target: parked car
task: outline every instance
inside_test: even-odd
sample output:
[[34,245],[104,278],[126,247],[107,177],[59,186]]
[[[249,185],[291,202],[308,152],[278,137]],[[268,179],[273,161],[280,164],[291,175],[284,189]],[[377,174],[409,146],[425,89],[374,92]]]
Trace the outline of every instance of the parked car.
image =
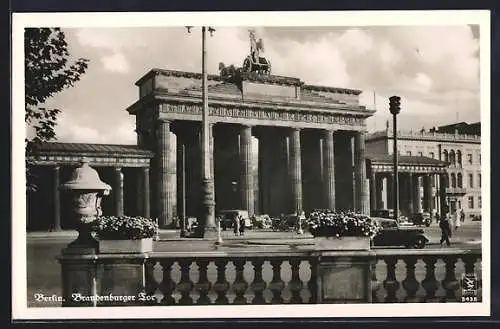
[[267,229],[272,227],[272,220],[269,215],[265,214],[261,214],[263,215],[255,215],[251,217],[252,221],[253,227],[264,229]]
[[221,217],[221,228],[222,230],[226,230],[228,228],[232,228],[233,226],[234,220],[237,216],[241,215],[243,218],[245,222],[245,227],[250,229],[254,226],[253,225],[252,221],[249,216],[248,211],[244,210],[223,210],[219,212],[219,216]]
[[380,225],[382,229],[373,239],[374,246],[404,246],[407,248],[413,248],[420,249],[425,247],[429,240],[425,235],[423,229],[415,226],[402,225],[398,225],[398,222],[393,219],[378,217],[380,218],[374,218]]
[[[379,209],[375,210],[372,210],[370,214],[371,217],[378,217],[383,218],[394,219],[394,209]],[[408,222],[408,218],[401,213],[401,210],[399,210],[399,216],[398,214],[399,221],[400,223],[404,223]]]
[[430,213],[426,212],[419,212],[417,213],[413,213],[410,217],[410,221],[414,223],[412,224],[419,225],[424,225],[427,227],[429,227],[432,221]]

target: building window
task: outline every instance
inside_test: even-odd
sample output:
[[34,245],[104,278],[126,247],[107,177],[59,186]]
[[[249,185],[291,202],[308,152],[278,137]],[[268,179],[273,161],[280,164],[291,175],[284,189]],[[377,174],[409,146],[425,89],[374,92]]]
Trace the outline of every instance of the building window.
[[460,167],[462,167],[462,154],[460,150],[458,150],[457,153],[457,162]]
[[407,156],[411,156],[412,155],[411,151],[407,151],[406,154]]
[[472,154],[467,154],[467,158],[468,164],[472,164],[473,162],[472,158]]
[[444,156],[444,160],[445,162],[449,162],[448,151],[446,150],[444,150],[443,154]]
[[474,187],[473,180],[473,174],[469,174],[468,177],[469,175],[469,187],[472,188]]
[[451,175],[451,186],[452,188],[456,188],[457,187],[456,184],[457,183],[456,180],[456,176],[453,172]]
[[481,153],[479,153],[478,156],[478,161],[480,165],[481,163]]
[[478,187],[481,188],[481,174],[478,174]]
[[468,208],[470,209],[474,209],[474,200],[473,196],[469,196],[468,199]]
[[453,167],[454,165],[455,167],[456,163],[455,153],[452,149],[449,153],[449,161]]
[[462,175],[463,174],[459,173],[457,175],[457,187],[462,188],[463,186],[463,180]]
[[429,155],[429,157],[434,159],[435,155],[434,152],[430,152]]
[[418,152],[418,156],[422,157],[423,156],[423,152]]
[[482,197],[480,196],[478,196],[478,208],[480,208],[481,210],[482,206]]

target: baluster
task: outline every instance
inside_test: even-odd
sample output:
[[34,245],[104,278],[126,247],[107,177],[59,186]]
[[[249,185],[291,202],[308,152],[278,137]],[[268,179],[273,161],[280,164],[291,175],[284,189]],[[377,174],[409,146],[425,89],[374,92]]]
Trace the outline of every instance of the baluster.
[[197,299],[197,304],[204,305],[212,304],[208,294],[211,288],[211,283],[208,279],[207,272],[207,268],[210,260],[204,259],[197,259],[195,261],[199,268],[199,278],[198,282],[194,286],[195,290],[199,291],[200,296],[198,300]]
[[282,292],[284,287],[284,283],[281,277],[281,265],[284,260],[280,259],[272,258],[270,261],[271,267],[272,265],[273,276],[272,280],[269,285],[269,289],[272,291],[273,295],[271,303],[275,304],[279,304],[283,303]]
[[[155,294],[156,290],[159,286],[154,277],[154,267],[156,263],[156,261],[154,260],[150,260],[145,263],[145,288],[144,286],[145,291],[144,291],[146,296],[152,296]],[[151,301],[147,301],[143,302],[144,304],[149,305],[153,305],[158,303],[159,302],[155,299]]]
[[407,256],[404,260],[406,264],[406,278],[403,280],[402,285],[406,292],[405,302],[419,302],[419,299],[415,297],[420,285],[416,279],[415,272],[415,266],[417,262],[418,258],[414,256]]
[[177,286],[177,290],[180,292],[181,296],[180,300],[177,302],[181,305],[189,305],[193,304],[193,300],[191,297],[191,292],[194,285],[190,278],[190,266],[192,262],[190,259],[182,259],[177,261],[180,266],[181,276],[180,281]]
[[291,270],[292,274],[291,279],[288,285],[292,295],[289,303],[296,304],[302,304],[302,298],[300,294],[303,287],[303,283],[300,278],[300,268],[301,258],[293,258],[289,260],[291,266]]
[[378,298],[377,293],[380,288],[380,284],[376,275],[376,268],[378,260],[375,260],[371,265],[371,281],[372,299],[372,303],[378,303]]
[[215,304],[224,305],[230,304],[226,294],[229,289],[229,283],[226,278],[225,273],[227,263],[227,259],[222,258],[215,260],[215,264],[217,268],[217,281],[214,283],[213,288],[217,295],[215,302]]
[[310,298],[309,303],[313,304],[320,303],[322,302],[319,296],[318,295],[318,287],[317,283],[318,281],[317,279],[319,274],[318,273],[318,269],[319,259],[318,257],[314,257],[309,259],[309,263],[311,271],[311,276],[308,283],[307,284],[310,294]]
[[446,272],[444,280],[443,278],[442,285],[446,292],[445,300],[453,302],[457,300],[455,292],[459,287],[459,283],[456,278],[455,272],[455,268],[456,262],[458,258],[452,255],[448,255],[444,257]]
[[435,294],[439,287],[439,283],[436,279],[435,272],[435,265],[437,261],[437,257],[433,256],[429,256],[422,258],[426,266],[426,275],[423,281],[422,280],[422,285],[425,291],[426,291],[425,302],[436,302],[438,301],[435,296]]
[[465,274],[475,274],[475,264],[478,258],[479,258],[478,255],[472,254],[469,254],[461,256],[463,263],[464,261]]
[[163,276],[162,281],[159,286],[159,290],[163,293],[164,297],[160,302],[163,305],[175,305],[175,300],[172,295],[174,290],[175,290],[176,284],[172,279],[171,275],[171,271],[174,261],[170,259],[163,259],[159,261],[163,269]]
[[254,294],[254,297],[251,304],[265,304],[266,302],[263,293],[266,288],[266,283],[263,279],[262,272],[262,268],[264,263],[264,259],[260,258],[251,260],[254,267],[254,279],[250,287]]
[[233,263],[235,267],[235,273],[236,271],[235,279],[232,286],[234,292],[235,292],[236,296],[233,302],[235,304],[245,304],[248,302],[244,296],[245,291],[248,287],[248,283],[245,281],[244,274],[244,266],[247,260],[238,258],[233,260]]
[[386,289],[387,293],[385,300],[386,303],[392,303],[397,302],[396,294],[398,290],[400,285],[396,278],[395,271],[395,267],[397,263],[398,259],[395,257],[386,257],[384,260],[386,264],[387,268],[387,274],[386,278],[383,283],[384,288]]

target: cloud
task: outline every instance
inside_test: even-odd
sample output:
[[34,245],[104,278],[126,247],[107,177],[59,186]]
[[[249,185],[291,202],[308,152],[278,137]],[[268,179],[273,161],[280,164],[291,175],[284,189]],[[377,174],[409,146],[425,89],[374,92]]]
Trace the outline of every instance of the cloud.
[[115,53],[109,56],[105,56],[101,58],[101,61],[105,69],[112,72],[123,73],[127,73],[129,70],[129,65],[127,60],[125,56],[121,53]]
[[83,125],[79,122],[74,120],[71,116],[64,112],[59,116],[56,128],[57,141],[61,142],[86,143],[109,144],[136,144],[135,124],[132,120],[115,122],[111,126],[112,128],[105,131],[100,130],[88,125]]
[[[373,108],[373,92],[375,92],[377,112],[368,122],[369,126],[383,127],[389,115],[386,103],[389,96],[398,95],[403,98],[404,108],[400,117],[401,128],[420,129],[423,123],[446,124],[455,120],[457,111],[460,118],[479,122],[479,73],[478,40],[467,26],[430,26],[326,27],[257,27],[257,37],[263,38],[265,45],[265,56],[272,62],[272,74],[299,77],[304,83],[362,89],[361,103]],[[65,138],[77,139],[86,137],[107,142],[135,142],[134,119],[124,109],[138,99],[135,82],[152,68],[161,68],[197,72],[201,72],[201,31],[195,27],[189,35],[184,27],[158,28],[92,28],[72,29],[66,30],[72,55],[90,58],[89,70],[74,87],[62,92],[48,102],[55,107],[62,108],[72,127],[79,126],[80,130],[71,128],[61,132]],[[218,62],[240,66],[249,52],[248,27],[220,27],[207,41],[209,73],[218,74]]]

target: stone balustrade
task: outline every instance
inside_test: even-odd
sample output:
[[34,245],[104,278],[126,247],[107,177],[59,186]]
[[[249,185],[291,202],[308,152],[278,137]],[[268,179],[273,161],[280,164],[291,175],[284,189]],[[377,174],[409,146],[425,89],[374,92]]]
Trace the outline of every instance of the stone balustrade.
[[[436,140],[454,142],[459,142],[464,141],[481,143],[481,136],[479,135],[458,134],[423,131],[411,131],[398,130],[397,135],[398,139],[427,140]],[[368,140],[384,137],[392,138],[393,134],[392,130],[384,130],[371,133],[366,136]]]
[[[281,304],[361,303],[450,302],[461,301],[462,295],[461,279],[464,274],[476,274],[479,286],[476,301],[481,302],[481,250],[448,248],[437,250],[421,250],[391,249],[364,251],[337,251],[333,252],[297,250],[283,251],[252,251],[160,252],[145,254],[102,254],[81,256],[71,255],[65,256],[60,260],[63,267],[63,296],[66,301],[62,306],[96,306],[123,305],[123,301],[75,301],[70,296],[77,291],[84,291],[88,294],[100,296],[136,296],[135,300],[129,300],[126,305],[152,306],[157,305],[186,305]],[[81,273],[73,272],[73,282],[79,281],[80,288],[68,282],[70,266],[74,271],[76,262]],[[82,290],[81,284],[88,281],[88,287]],[[84,279],[75,279],[75,273]]]

